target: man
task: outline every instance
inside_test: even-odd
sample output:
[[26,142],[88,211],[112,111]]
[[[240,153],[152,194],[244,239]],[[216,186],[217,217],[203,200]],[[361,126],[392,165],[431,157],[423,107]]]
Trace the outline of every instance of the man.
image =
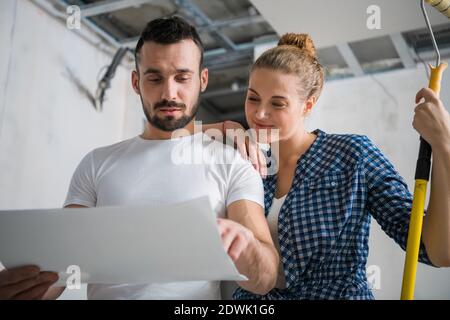
[[[231,163],[221,163],[219,148],[224,149],[223,145],[208,138],[201,133],[194,133],[194,124],[200,92],[205,90],[208,82],[208,70],[202,66],[203,58],[203,45],[195,29],[180,18],[154,19],[144,29],[135,50],[136,70],[132,74],[132,84],[136,93],[140,96],[147,122],[144,132],[139,136],[108,146],[93,150],[84,157],[74,173],[65,203],[66,208],[105,206],[126,206],[148,204],[166,204],[180,202],[208,194],[213,205],[224,248],[235,263],[237,269],[250,280],[237,283],[246,290],[259,294],[265,294],[275,286],[278,258],[263,211],[263,188],[259,175],[248,162],[242,161],[236,151],[229,147],[223,152],[232,159]],[[219,282],[194,281],[190,282],[135,285],[88,285],[88,299],[220,299]],[[54,299],[60,295],[65,288],[50,287],[57,279],[57,275],[30,266],[0,272],[0,298]],[[178,150],[190,150],[195,149],[209,148],[209,160],[202,163],[175,163],[174,158]],[[172,140],[173,131],[182,129],[181,137]]]

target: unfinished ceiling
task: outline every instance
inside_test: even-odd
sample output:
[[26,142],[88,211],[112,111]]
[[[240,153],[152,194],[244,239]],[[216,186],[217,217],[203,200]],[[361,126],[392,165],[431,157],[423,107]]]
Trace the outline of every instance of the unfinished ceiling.
[[[404,68],[414,67],[416,63],[433,57],[432,44],[418,5],[418,1],[408,0],[351,0],[327,1],[285,0],[281,2],[268,0],[157,0],[47,0],[63,12],[68,5],[77,5],[81,8],[82,22],[116,49],[126,47],[133,49],[141,31],[148,21],[157,18],[176,14],[183,17],[196,26],[205,45],[205,65],[211,70],[208,90],[202,96],[202,104],[217,120],[230,119],[244,122],[243,106],[248,75],[248,69],[259,47],[269,46],[276,43],[280,35],[286,32],[305,32],[311,34],[318,48],[319,59],[325,67],[327,80],[332,80]],[[450,56],[450,21],[433,9],[429,9],[430,18],[435,30],[436,39],[444,58]],[[367,7],[376,4],[381,8],[382,29],[378,30],[370,30],[366,27]]]

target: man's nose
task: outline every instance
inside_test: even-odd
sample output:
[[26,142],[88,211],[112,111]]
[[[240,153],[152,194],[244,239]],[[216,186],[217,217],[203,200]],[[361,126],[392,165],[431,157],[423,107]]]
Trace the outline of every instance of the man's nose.
[[170,80],[165,81],[162,92],[161,99],[161,100],[165,99],[168,101],[177,101],[177,85],[175,81],[168,79]]

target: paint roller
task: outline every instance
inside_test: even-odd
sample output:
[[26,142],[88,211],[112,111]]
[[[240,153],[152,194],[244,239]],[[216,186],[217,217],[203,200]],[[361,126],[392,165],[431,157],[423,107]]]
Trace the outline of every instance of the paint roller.
[[[401,300],[413,300],[419,251],[421,239],[423,218],[426,195],[427,186],[430,174],[432,148],[421,136],[420,141],[419,155],[416,166],[414,194],[409,226],[404,269],[401,296]],[[436,55],[436,66],[429,65],[431,71],[429,82],[429,88],[439,95],[442,76],[443,72],[447,66],[447,63],[441,63],[441,57],[426,10],[424,2],[426,2],[435,8],[450,19],[450,0],[420,0],[420,4],[431,38]]]
[[425,2],[426,2],[437,9],[440,12],[447,17],[450,18],[450,0],[425,0]]

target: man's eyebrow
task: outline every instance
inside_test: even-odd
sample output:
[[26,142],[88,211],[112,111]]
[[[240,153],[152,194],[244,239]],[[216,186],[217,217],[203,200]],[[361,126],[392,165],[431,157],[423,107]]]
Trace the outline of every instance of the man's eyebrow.
[[194,73],[194,71],[190,69],[186,68],[183,68],[175,70],[178,72],[176,73]]
[[144,71],[144,75],[147,74],[153,73],[160,74],[162,74],[160,73],[162,72],[157,69],[152,68],[148,68]]
[[[144,71],[144,75],[149,74],[161,74],[163,73],[159,70],[154,68],[148,68]],[[186,68],[179,68],[181,69],[176,69],[176,73],[194,73],[194,71],[190,69]]]

